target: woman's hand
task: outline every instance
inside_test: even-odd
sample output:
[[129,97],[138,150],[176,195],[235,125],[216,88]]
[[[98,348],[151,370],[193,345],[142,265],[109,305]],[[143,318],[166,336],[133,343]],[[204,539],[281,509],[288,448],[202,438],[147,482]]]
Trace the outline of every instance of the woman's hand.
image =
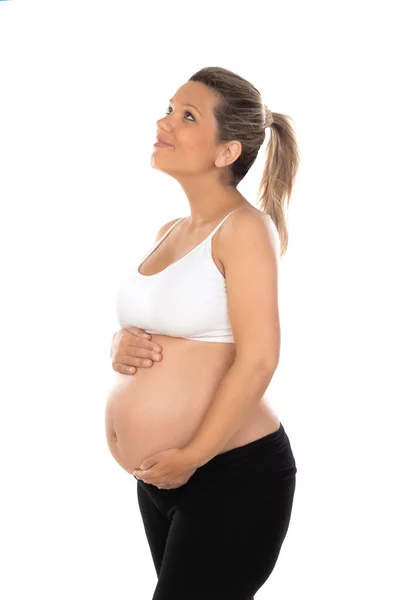
[[128,375],[134,375],[138,367],[152,367],[154,361],[159,362],[162,358],[162,347],[156,344],[151,341],[151,335],[146,333],[145,330],[132,326],[121,329],[114,334],[112,341],[110,353],[112,361],[112,368],[117,372]]
[[186,483],[198,468],[193,465],[187,455],[184,448],[173,448],[155,454],[145,459],[142,463],[140,467],[132,472],[136,479],[140,479],[146,483],[151,484],[161,489],[174,489],[180,487]]

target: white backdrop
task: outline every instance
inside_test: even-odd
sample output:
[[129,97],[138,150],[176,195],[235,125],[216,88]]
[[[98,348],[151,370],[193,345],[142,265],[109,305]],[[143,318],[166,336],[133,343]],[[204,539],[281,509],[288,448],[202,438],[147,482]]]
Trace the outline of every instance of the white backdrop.
[[[356,2],[152,2],[146,6],[126,0],[0,1],[0,46],[1,350],[1,560],[0,597],[9,600],[29,598],[151,600],[156,576],[137,504],[136,483],[113,459],[106,444],[104,425],[105,398],[114,376],[109,355],[112,334],[119,329],[114,304],[117,285],[128,269],[151,245],[160,226],[191,211],[179,183],[149,166],[158,118],[162,117],[173,94],[198,69],[216,64],[245,76],[260,90],[269,109],[293,116],[301,154],[300,167],[289,209],[289,247],[280,269],[281,360],[268,394],[290,438],[298,467],[296,492],[289,531],[273,574],[257,595],[257,599],[355,600],[400,599],[400,583],[394,572],[399,560],[399,386],[397,369],[399,361],[399,125],[395,54],[399,47],[393,2],[366,3]],[[266,146],[238,189],[255,205]]]

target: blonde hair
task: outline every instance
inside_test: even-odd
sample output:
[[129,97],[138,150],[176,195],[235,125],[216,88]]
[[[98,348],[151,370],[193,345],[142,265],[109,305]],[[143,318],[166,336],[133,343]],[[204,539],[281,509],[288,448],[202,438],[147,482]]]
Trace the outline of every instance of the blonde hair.
[[205,67],[191,76],[189,80],[203,83],[215,93],[218,101],[214,109],[214,114],[217,124],[217,143],[223,143],[234,139],[240,141],[242,146],[241,155],[227,168],[227,184],[236,187],[246,174],[256,159],[259,150],[265,139],[266,127],[270,127],[270,137],[266,150],[266,158],[262,176],[257,195],[259,208],[271,217],[276,227],[279,236],[281,248],[281,256],[286,252],[288,244],[288,230],[285,213],[288,207],[299,162],[299,151],[291,117],[280,113],[271,112],[263,102],[260,92],[248,81],[232,71],[219,67]]

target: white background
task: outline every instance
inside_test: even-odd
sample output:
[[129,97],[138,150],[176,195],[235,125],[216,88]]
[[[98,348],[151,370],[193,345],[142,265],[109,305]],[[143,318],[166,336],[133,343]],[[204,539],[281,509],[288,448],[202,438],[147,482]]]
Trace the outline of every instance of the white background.
[[[298,465],[296,494],[289,531],[273,574],[256,596],[261,599],[354,600],[399,600],[399,493],[399,322],[399,96],[396,92],[398,23],[394,18],[395,2],[152,2],[145,6],[128,0],[10,1],[0,2],[0,112],[1,400],[1,597],[7,600],[27,598],[151,600],[156,576],[137,504],[136,483],[113,459],[106,444],[104,425],[105,398],[114,375],[109,355],[112,334],[119,329],[114,304],[117,285],[134,262],[150,247],[159,228],[169,220],[190,214],[188,202],[178,182],[150,166],[157,120],[163,116],[172,95],[196,70],[210,65],[228,68],[247,78],[259,89],[269,109],[293,116],[302,159],[289,210],[289,246],[280,270],[281,360],[268,394],[289,435]],[[266,146],[238,189],[255,205]]]

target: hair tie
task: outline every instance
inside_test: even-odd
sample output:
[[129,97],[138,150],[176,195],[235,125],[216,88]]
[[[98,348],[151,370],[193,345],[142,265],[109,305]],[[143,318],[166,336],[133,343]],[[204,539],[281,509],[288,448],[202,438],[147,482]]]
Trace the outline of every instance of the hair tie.
[[266,105],[264,105],[266,116],[266,127],[270,127],[273,124],[274,120],[272,114],[272,113]]

